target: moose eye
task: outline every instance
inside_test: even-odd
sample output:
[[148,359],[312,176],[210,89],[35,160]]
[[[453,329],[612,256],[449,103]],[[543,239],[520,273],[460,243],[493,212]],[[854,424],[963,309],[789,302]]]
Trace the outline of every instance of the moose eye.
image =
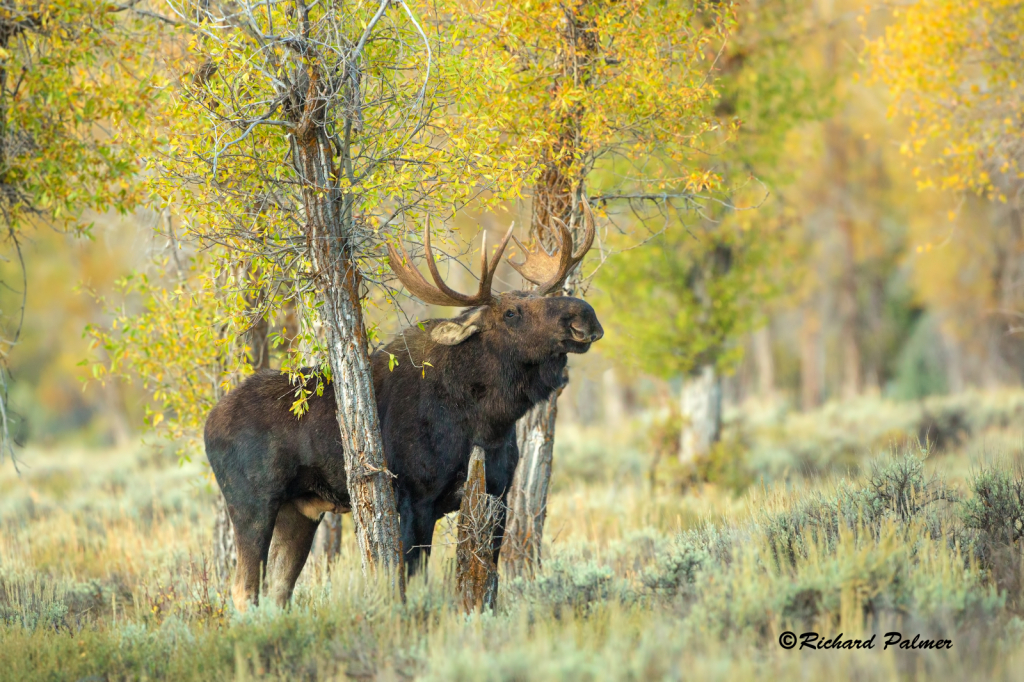
[[515,317],[516,315],[516,311],[511,309],[506,311],[505,316],[505,317],[510,319]]

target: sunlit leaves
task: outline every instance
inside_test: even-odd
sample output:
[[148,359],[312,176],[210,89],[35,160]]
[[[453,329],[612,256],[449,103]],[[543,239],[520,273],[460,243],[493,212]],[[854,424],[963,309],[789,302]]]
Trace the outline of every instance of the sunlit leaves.
[[[492,130],[490,153],[498,157],[526,153],[536,173],[538,162],[554,164],[566,178],[587,176],[591,196],[609,187],[639,191],[704,191],[717,186],[717,176],[708,169],[714,164],[706,152],[718,141],[706,135],[721,126],[707,106],[718,96],[712,63],[731,26],[730,7],[716,4],[647,1],[566,3],[552,1],[482,3],[475,0],[451,0],[440,5],[449,18],[446,29],[460,32],[460,62],[452,66],[463,89],[446,122],[449,127]],[[617,164],[617,172],[605,178],[600,172]],[[571,38],[567,31],[584,31],[587,36]],[[680,175],[680,166],[694,169]]]
[[876,76],[889,87],[893,97],[890,113],[907,119],[907,139],[899,148],[914,164],[920,187],[970,191],[999,198],[999,175],[1018,185],[1024,171],[1024,6],[1015,0],[920,0],[893,11],[893,20],[882,37],[868,43],[867,54]]
[[103,349],[105,357],[92,365],[93,376],[101,381],[122,377],[138,377],[151,395],[153,404],[146,407],[148,425],[161,430],[174,440],[191,441],[217,399],[247,371],[236,336],[222,333],[225,327],[240,324],[231,317],[242,306],[223,293],[234,288],[234,283],[211,267],[209,260],[196,258],[172,283],[155,282],[145,275],[132,275],[117,282],[117,301],[102,301],[114,318],[108,329],[92,324],[85,329],[94,346]]
[[1,55],[3,72],[3,154],[0,169],[5,217],[16,229],[23,221],[42,214],[70,227],[84,209],[128,211],[142,198],[133,177],[138,170],[138,159],[154,141],[152,136],[137,134],[147,127],[147,116],[161,96],[161,82],[155,71],[152,47],[158,40],[159,28],[113,11],[111,6],[86,0],[51,0],[41,3],[6,5],[0,12],[0,21],[25,23],[25,28],[11,35]]

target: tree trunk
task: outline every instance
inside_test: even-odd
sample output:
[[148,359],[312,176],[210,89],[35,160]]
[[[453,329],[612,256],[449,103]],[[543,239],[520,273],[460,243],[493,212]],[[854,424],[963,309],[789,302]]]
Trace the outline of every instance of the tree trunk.
[[947,388],[950,393],[957,394],[965,390],[967,383],[964,365],[964,356],[962,346],[954,332],[950,331],[949,325],[942,320],[938,320],[936,325],[942,342],[945,362]]
[[131,442],[131,430],[124,409],[124,403],[119,384],[110,380],[102,386],[104,405],[114,446],[119,449],[127,447]]
[[775,391],[775,375],[774,360],[772,350],[770,328],[766,326],[757,330],[753,335],[754,358],[756,367],[758,391],[759,397],[763,400],[770,401],[774,399]]
[[[510,502],[503,545],[506,568],[516,575],[539,568],[541,553],[541,542],[551,470],[557,395],[533,407],[516,425],[520,459],[509,496]],[[554,228],[556,219],[570,226],[574,243],[578,243],[582,212],[572,196],[574,191],[582,195],[586,179],[585,172],[573,165],[581,159],[583,106],[578,104],[569,108],[562,119],[557,139],[543,161],[543,170],[535,185],[532,201],[531,236],[544,246],[551,247],[558,243]],[[567,5],[560,31],[564,42],[559,58],[561,73],[559,78],[581,89],[588,88],[599,56],[600,40],[595,19],[584,17],[582,3]],[[578,269],[567,280],[562,292],[572,296],[578,282]]]
[[604,419],[605,426],[615,428],[620,427],[626,419],[628,408],[626,391],[619,380],[618,374],[615,368],[609,368],[602,374],[602,392]]
[[719,440],[721,428],[721,408],[722,394],[720,377],[713,365],[704,365],[696,374],[685,381],[681,393],[681,415],[683,420],[680,445],[680,462],[684,464],[692,464],[709,453],[713,444]]
[[[226,505],[222,495],[218,497],[215,516],[213,553],[215,568],[220,579],[227,581],[235,567],[237,559],[233,527],[227,513]],[[270,369],[269,326],[267,317],[262,315],[245,335],[248,348],[247,361],[254,370]],[[244,297],[251,312],[257,309],[262,292],[254,293],[247,291]],[[258,281],[258,272],[251,270],[247,273],[251,281]]]
[[810,410],[819,406],[822,398],[822,382],[820,321],[817,315],[809,309],[805,309],[800,337],[801,385],[801,405],[803,410]]
[[498,575],[494,557],[494,536],[501,500],[486,493],[485,454],[481,447],[474,445],[468,468],[468,473],[459,511],[456,578],[457,595],[465,612],[493,608],[497,591]]
[[506,573],[512,576],[527,576],[539,569],[541,561],[541,545],[546,514],[546,504],[552,468],[555,425],[557,410],[557,393],[549,399],[536,404],[517,424],[517,440],[520,452],[520,460],[516,470],[508,500],[509,507],[504,535],[501,555]]
[[328,563],[334,560],[340,553],[342,537],[342,516],[327,511],[323,517],[314,537],[311,555]]
[[858,312],[856,266],[854,258],[854,248],[853,221],[848,215],[842,215],[839,220],[843,246],[843,268],[839,285],[839,308],[843,371],[843,385],[842,394],[845,399],[857,397],[862,393],[862,355],[858,338]]
[[[306,230],[313,269],[317,276],[318,294],[332,376],[331,385],[335,394],[354,528],[364,574],[375,574],[380,567],[389,575],[392,585],[404,594],[404,578],[398,516],[390,471],[386,469],[361,305],[361,282],[353,241],[355,195],[341,193],[332,166],[332,147],[318,102],[308,102],[293,135],[295,165],[300,177],[307,225]],[[316,92],[317,71],[312,71],[309,93]]]
[[270,368],[270,352],[268,339],[269,333],[269,323],[266,316],[261,316],[252,327],[247,334],[247,344],[249,348],[248,360],[250,365],[257,370]]
[[215,574],[224,584],[228,584],[235,567],[237,560],[233,527],[227,512],[227,507],[223,495],[217,495],[213,536],[213,561]]

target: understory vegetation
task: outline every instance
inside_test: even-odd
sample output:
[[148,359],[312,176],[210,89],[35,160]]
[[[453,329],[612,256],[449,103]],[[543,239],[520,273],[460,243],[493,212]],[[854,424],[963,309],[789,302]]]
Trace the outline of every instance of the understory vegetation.
[[[962,410],[963,432],[941,449],[929,451],[914,429],[864,428],[859,422],[898,423],[894,404],[867,401],[842,414],[816,413],[743,424],[743,445],[731,445],[758,477],[740,487],[683,474],[664,456],[652,478],[646,421],[617,434],[562,426],[546,534],[544,570],[532,580],[503,580],[497,610],[469,616],[462,614],[452,592],[453,532],[439,523],[428,578],[412,580],[404,604],[364,581],[348,524],[341,556],[331,565],[311,559],[287,611],[265,604],[241,616],[232,608],[228,589],[209,567],[214,494],[201,462],[178,464],[172,447],[138,446],[111,453],[61,448],[24,452],[21,477],[6,469],[0,481],[0,678],[13,680],[234,679],[341,680],[534,680],[767,679],[1011,679],[1019,676],[1024,654],[1024,477],[1015,418],[1022,394],[1008,393],[985,402],[952,398],[928,404],[929,415]],[[778,642],[784,631],[865,639],[876,633],[873,650],[785,651]],[[846,455],[837,462],[826,452],[817,466],[806,466],[811,422],[842,432]],[[885,632],[953,642],[950,650],[882,650]],[[756,454],[770,443],[790,464],[756,471]],[[890,431],[890,442],[881,448],[877,431]],[[729,438],[739,439],[734,421]]]

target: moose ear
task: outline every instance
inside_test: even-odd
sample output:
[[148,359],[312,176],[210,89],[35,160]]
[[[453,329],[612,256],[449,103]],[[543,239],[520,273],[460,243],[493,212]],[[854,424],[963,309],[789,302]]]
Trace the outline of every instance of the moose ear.
[[481,308],[474,311],[467,316],[441,322],[432,329],[430,333],[431,339],[439,344],[451,346],[458,345],[475,333],[480,330],[479,321],[485,309]]

